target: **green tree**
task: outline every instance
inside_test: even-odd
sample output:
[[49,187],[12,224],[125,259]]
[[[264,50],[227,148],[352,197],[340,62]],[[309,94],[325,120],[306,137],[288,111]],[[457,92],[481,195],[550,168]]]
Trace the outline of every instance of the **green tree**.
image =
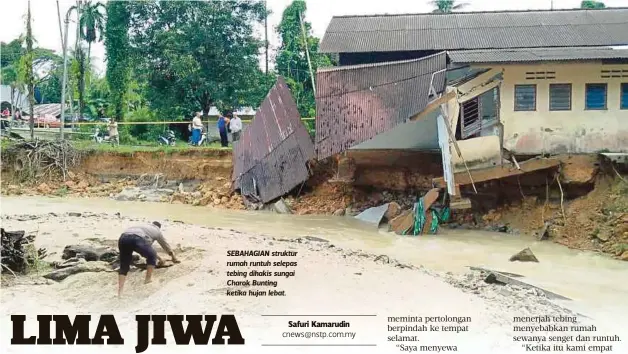
[[583,9],[602,9],[606,8],[606,6],[603,2],[591,0],[584,0],[583,2],[582,0],[580,7]]
[[72,67],[73,68],[73,72],[76,77],[76,85],[78,97],[78,101],[79,119],[82,120],[85,106],[85,98],[86,68],[89,68],[88,63],[86,63],[86,54],[80,43],[75,50],[75,60]]
[[28,7],[26,29],[26,52],[22,62],[22,68],[24,71],[24,81],[27,87],[28,92],[29,110],[29,122],[31,139],[34,139],[34,106],[35,102],[34,97],[34,84],[33,61],[34,56],[33,49],[33,39],[31,23],[31,17],[30,0],[28,2]]
[[126,1],[109,1],[106,8],[107,14],[105,37],[105,41],[107,65],[106,77],[111,89],[111,100],[114,110],[114,116],[117,120],[121,120],[124,116],[125,110],[125,100],[128,89],[129,73],[129,38],[128,34],[131,17],[131,13]]
[[246,95],[251,91],[246,86],[254,85],[259,69],[258,55],[263,42],[254,37],[254,26],[263,22],[265,11],[261,1],[247,0],[227,1],[146,1],[130,3],[132,14],[131,19],[130,42],[134,54],[130,56],[139,62],[133,63],[134,71],[141,77],[145,76],[148,84],[146,88],[147,98],[151,106],[163,115],[172,117],[189,116],[192,112],[202,110],[206,115],[213,104],[222,109],[231,109],[252,99]]
[[0,61],[0,67],[3,68],[15,64],[20,58],[24,52],[23,48],[24,38],[20,36],[19,38],[15,39],[8,43],[2,42],[0,44],[0,54],[1,52]]
[[[23,93],[27,92],[25,84],[28,74],[28,68],[32,67],[34,87],[38,87],[43,90],[50,82],[54,82],[60,74],[62,59],[51,50],[43,48],[33,48],[30,56],[26,57],[26,50],[23,46],[25,38],[21,37],[8,43],[1,43],[2,61],[2,82],[11,87],[11,110],[13,113],[15,103]],[[47,89],[43,94],[44,97],[48,98],[55,93]],[[26,63],[29,59],[33,63]],[[61,90],[60,87],[54,91]],[[55,94],[59,96],[60,91]],[[58,102],[53,98],[53,102]]]
[[297,104],[300,114],[304,117],[315,117],[315,100],[307,57],[306,48],[309,52],[313,74],[319,67],[332,66],[331,57],[318,53],[319,39],[311,35],[311,24],[304,20],[303,26],[306,34],[306,41],[304,38],[301,23],[301,17],[305,20],[306,4],[304,0],[295,0],[283,11],[282,19],[277,28],[281,40],[276,59],[276,67],[278,74],[284,77],[291,90]]
[[456,10],[460,10],[468,5],[468,3],[459,3],[458,4],[456,0],[435,0],[430,2],[436,8],[432,11],[435,13],[450,13]]

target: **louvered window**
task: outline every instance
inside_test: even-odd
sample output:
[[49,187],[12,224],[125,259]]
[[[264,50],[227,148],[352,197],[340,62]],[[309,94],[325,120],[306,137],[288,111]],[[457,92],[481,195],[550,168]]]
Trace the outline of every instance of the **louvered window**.
[[550,111],[566,111],[571,110],[571,104],[572,88],[571,84],[550,84],[549,87],[549,107]]
[[585,108],[588,110],[607,110],[607,84],[586,84],[585,103]]
[[628,83],[622,83],[621,86],[621,100],[620,105],[621,109],[628,109]]
[[515,85],[515,111],[536,111],[536,85]]

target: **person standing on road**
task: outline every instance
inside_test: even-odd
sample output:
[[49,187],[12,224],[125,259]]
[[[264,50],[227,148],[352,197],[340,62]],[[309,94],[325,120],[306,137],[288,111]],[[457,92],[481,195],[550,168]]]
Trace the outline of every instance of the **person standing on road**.
[[119,145],[119,141],[118,124],[115,119],[116,118],[111,118],[111,119],[108,125],[109,137],[111,143],[115,145]]
[[242,129],[242,122],[240,118],[235,114],[234,114],[232,119],[230,121],[230,127],[232,134],[232,139],[234,143],[238,141],[239,141],[240,136]]
[[156,240],[160,245],[171,257],[174,263],[181,263],[176,257],[172,249],[165,239],[161,231],[161,224],[155,220],[152,224],[136,226],[128,228],[121,234],[118,242],[120,262],[118,295],[120,298],[132,260],[133,252],[139,253],[142,257],[146,258],[147,266],[145,284],[151,283],[152,273],[157,263],[163,264],[163,259],[160,257],[152,246]]
[[201,139],[202,131],[203,127],[201,117],[201,113],[199,112],[198,111],[192,121],[192,141],[193,145],[199,145],[199,143]]
[[219,131],[221,143],[222,148],[223,147],[228,147],[228,140],[227,125],[229,122],[228,118],[227,118],[222,115],[220,115],[217,122],[217,126]]

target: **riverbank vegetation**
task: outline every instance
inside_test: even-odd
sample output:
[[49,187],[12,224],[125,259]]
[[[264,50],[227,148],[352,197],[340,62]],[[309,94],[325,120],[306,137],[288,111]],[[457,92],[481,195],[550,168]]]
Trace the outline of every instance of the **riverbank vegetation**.
[[[276,51],[268,47],[269,39],[264,37],[269,10],[265,1],[254,0],[173,2],[150,0],[139,2],[113,1],[102,4],[96,1],[79,1],[69,11],[79,19],[77,26],[70,25],[68,41],[68,66],[67,117],[90,120],[113,117],[120,122],[141,122],[187,121],[199,110],[207,117],[211,108],[216,107],[222,114],[245,107],[258,107],[279,75],[283,76],[291,89],[302,117],[315,117],[314,90],[312,76],[317,68],[334,64],[329,56],[318,53],[319,38],[312,35],[311,25],[306,19],[307,12],[305,0],[294,0],[284,11],[276,31],[279,41]],[[8,43],[2,43],[2,77],[15,89],[15,96],[11,98],[11,106],[18,102],[21,92],[31,92],[35,104],[60,103],[63,78],[63,56],[51,50],[36,47],[29,51],[25,44],[31,39],[37,44],[36,38],[22,36]],[[145,125],[128,125],[120,124],[120,137],[123,144],[140,145],[144,142],[155,142],[165,128],[163,124]],[[103,74],[94,67],[91,49],[94,43],[104,42],[106,54],[106,69]],[[178,124],[168,127],[182,136],[186,135],[187,125]],[[31,80],[34,90],[27,90],[28,72],[35,73]],[[307,53],[312,61],[311,72],[308,65]],[[86,126],[83,130],[93,131],[95,126]],[[310,130],[314,129],[313,122],[306,122]],[[25,70],[29,61],[33,70]]]

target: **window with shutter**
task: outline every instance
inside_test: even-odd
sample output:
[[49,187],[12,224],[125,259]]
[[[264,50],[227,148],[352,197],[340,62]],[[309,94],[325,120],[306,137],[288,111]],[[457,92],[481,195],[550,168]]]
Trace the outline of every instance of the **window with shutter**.
[[515,85],[515,104],[514,111],[536,111],[536,85]]
[[586,84],[585,103],[585,109],[590,110],[607,110],[607,84]]
[[571,110],[571,104],[572,88],[571,84],[549,84],[549,107],[550,111],[566,111]]

